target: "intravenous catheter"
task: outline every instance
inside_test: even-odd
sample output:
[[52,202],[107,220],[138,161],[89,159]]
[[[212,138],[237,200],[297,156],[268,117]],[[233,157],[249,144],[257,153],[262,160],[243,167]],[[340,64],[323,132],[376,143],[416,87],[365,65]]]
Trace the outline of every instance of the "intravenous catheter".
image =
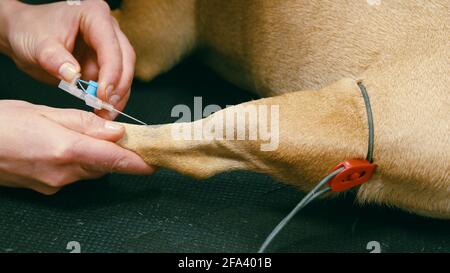
[[[93,81],[88,82],[78,79],[73,83],[69,83],[62,80],[59,84],[58,87],[63,90],[72,95],[84,101],[87,105],[96,109],[100,110],[104,109],[111,112],[115,112],[119,114],[123,115],[141,124],[146,125],[147,124],[137,119],[114,108],[114,106],[110,104],[103,101],[97,97],[97,90],[98,86],[97,82]],[[87,88],[83,87],[83,84],[87,85]],[[77,87],[77,83],[81,88],[81,89]]]

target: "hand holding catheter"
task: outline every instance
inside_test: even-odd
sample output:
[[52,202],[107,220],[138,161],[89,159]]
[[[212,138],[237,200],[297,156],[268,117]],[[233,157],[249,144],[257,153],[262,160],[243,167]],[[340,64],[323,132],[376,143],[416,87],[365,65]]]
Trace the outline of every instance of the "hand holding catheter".
[[[79,79],[76,79],[73,83],[69,83],[62,80],[59,84],[58,87],[68,93],[84,101],[89,106],[95,109],[100,110],[104,109],[111,112],[115,112],[119,114],[123,115],[141,124],[146,125],[147,124],[114,108],[114,106],[110,104],[103,101],[97,97],[97,93],[98,83],[94,81],[87,82]],[[82,84],[87,84],[87,89],[84,88]],[[76,86],[77,83],[81,88],[81,89]]]

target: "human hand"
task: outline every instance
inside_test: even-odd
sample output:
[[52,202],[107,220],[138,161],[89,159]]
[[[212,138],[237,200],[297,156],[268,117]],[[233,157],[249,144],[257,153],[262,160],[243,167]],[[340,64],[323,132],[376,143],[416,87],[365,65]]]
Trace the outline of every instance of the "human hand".
[[[68,5],[65,1],[43,5],[27,5],[17,1],[3,0],[1,16],[5,18],[2,32],[8,46],[4,51],[14,60],[18,67],[36,79],[56,84],[58,78],[70,82],[81,72],[85,80],[95,80],[99,82],[98,97],[114,105],[121,112],[129,99],[130,89],[134,73],[135,55],[134,51],[128,40],[120,29],[116,20],[111,16],[109,7],[105,1],[93,0],[82,1],[80,5]],[[98,111],[99,116],[108,119],[114,119],[117,114],[104,111]]]
[[150,174],[154,172],[154,168],[148,165],[136,154],[120,147],[114,143],[123,137],[125,130],[120,124],[104,120],[90,112],[68,109],[59,109],[36,105],[21,101],[0,100],[0,185],[12,187],[29,188],[44,194],[54,194],[64,186],[79,180],[97,178],[111,172],[116,172],[134,174]]

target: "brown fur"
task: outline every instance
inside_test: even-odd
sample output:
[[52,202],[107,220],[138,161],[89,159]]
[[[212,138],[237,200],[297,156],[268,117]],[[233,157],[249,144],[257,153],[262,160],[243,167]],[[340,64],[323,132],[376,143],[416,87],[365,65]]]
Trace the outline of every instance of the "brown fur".
[[[416,1],[381,0],[379,5],[370,5],[367,0],[346,1],[254,0],[250,1],[194,0],[125,0],[121,9],[116,16],[137,51],[137,77],[148,80],[171,67],[182,57],[194,49],[202,49],[206,62],[226,78],[263,96],[274,96],[238,105],[231,110],[250,104],[280,105],[280,147],[274,152],[260,152],[259,142],[222,140],[210,141],[176,141],[170,135],[172,123],[155,128],[127,125],[127,135],[119,144],[138,153],[150,164],[170,168],[198,178],[204,178],[225,170],[244,169],[266,173],[305,190],[309,189],[337,163],[348,158],[364,158],[367,147],[367,125],[364,104],[356,83],[361,80],[367,88],[372,102],[376,134],[374,158],[378,168],[373,179],[359,188],[357,198],[360,203],[373,202],[395,206],[424,215],[446,218],[450,218],[450,145],[449,140],[450,108],[450,47],[450,9],[448,0]],[[198,122],[206,122],[218,113]]]

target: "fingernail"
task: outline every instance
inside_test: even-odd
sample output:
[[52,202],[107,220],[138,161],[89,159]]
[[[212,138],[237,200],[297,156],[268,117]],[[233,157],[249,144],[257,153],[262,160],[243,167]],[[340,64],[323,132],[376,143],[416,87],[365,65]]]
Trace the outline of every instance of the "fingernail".
[[115,106],[116,105],[120,102],[121,98],[119,95],[114,95],[110,97],[109,102],[111,104]]
[[120,170],[124,170],[128,168],[130,164],[130,162],[129,161],[124,159],[125,160],[120,160],[115,167],[116,167],[116,169]]
[[113,132],[119,132],[123,130],[123,126],[117,123],[111,121],[107,121],[106,123],[105,121],[105,129],[106,129]]
[[105,89],[106,94],[106,98],[110,98],[113,94],[112,95],[114,88],[114,86],[110,85]]
[[74,80],[75,79],[80,77],[80,73],[77,70],[73,64],[69,63],[65,63],[60,67],[59,72],[59,74],[65,81],[70,82]]
[[117,117],[118,113],[114,112],[108,112],[108,114],[107,114],[110,120],[113,120]]

